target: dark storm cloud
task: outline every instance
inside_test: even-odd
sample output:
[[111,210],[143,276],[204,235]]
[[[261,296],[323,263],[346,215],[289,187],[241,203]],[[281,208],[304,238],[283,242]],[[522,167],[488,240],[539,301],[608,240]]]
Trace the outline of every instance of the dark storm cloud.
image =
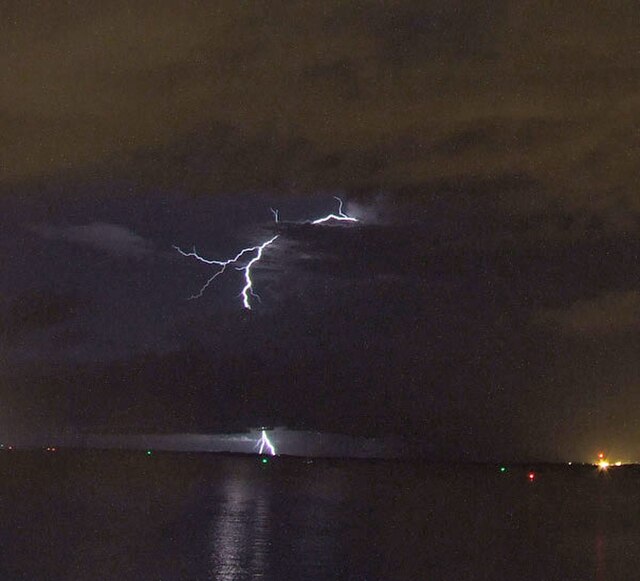
[[[638,404],[638,302],[639,148],[636,127],[639,116],[638,3],[618,2],[587,7],[576,0],[544,6],[531,2],[428,2],[118,3],[2,3],[0,38],[5,91],[0,95],[2,210],[0,290],[13,306],[8,320],[20,343],[3,352],[3,394],[16,405],[15,420],[120,430],[236,430],[265,423],[364,434],[395,433],[420,438],[433,457],[564,456],[587,458],[597,439],[616,438],[631,448],[639,436],[631,412]],[[174,243],[212,258],[225,258],[276,233],[280,235],[253,273],[261,301],[248,313],[238,297],[243,274],[231,269],[195,301],[186,300],[206,281],[212,270],[171,250]],[[333,194],[344,197],[347,211],[362,220],[357,226],[314,227],[302,222],[336,210]],[[54,297],[74,296],[77,288],[84,302],[74,312],[55,307]],[[269,207],[280,208],[281,223],[273,224]],[[43,295],[42,304],[24,298]]]
[[[587,229],[558,215],[532,214],[518,221],[495,209],[510,190],[538,186],[519,176],[477,184],[468,196],[462,185],[429,186],[429,204],[397,205],[392,194],[348,203],[347,208],[366,220],[356,226],[313,226],[303,221],[336,209],[332,197],[270,199],[261,195],[242,199],[165,197],[160,209],[154,199],[108,200],[110,218],[118,224],[120,214],[130,216],[131,231],[148,233],[153,215],[153,246],[160,250],[139,260],[96,260],[91,245],[58,243],[32,235],[34,250],[25,256],[36,271],[61,260],[71,271],[52,267],[51,278],[63,287],[79,285],[92,301],[81,320],[66,320],[57,330],[29,331],[28,357],[16,358],[4,377],[15,388],[16,410],[35,409],[33,417],[42,418],[48,405],[55,409],[55,418],[89,429],[97,425],[116,431],[203,431],[234,430],[264,424],[372,435],[387,433],[419,438],[432,457],[576,456],[591,448],[594,434],[610,433],[585,413],[595,402],[624,419],[624,404],[635,402],[633,375],[637,335],[632,326],[611,335],[586,332],[586,342],[558,327],[564,312],[582,317],[596,297],[612,296],[600,305],[615,320],[623,323],[628,301],[613,299],[633,296],[639,275],[638,241],[603,229]],[[171,243],[196,244],[206,256],[222,257],[276,233],[281,235],[254,272],[256,288],[262,299],[250,313],[242,309],[238,296],[242,275],[232,270],[214,284],[200,300],[188,301],[211,270],[170,251]],[[273,224],[268,208],[280,207],[283,223]],[[631,427],[619,439],[633,442]],[[43,394],[37,405],[28,398],[32,393]],[[59,250],[64,245],[75,251],[71,256]],[[560,444],[552,434],[567,434]]]
[[11,301],[7,300],[2,301],[2,335],[5,340],[14,341],[21,335],[63,323],[74,316],[82,303],[72,296],[63,296],[53,293],[34,292],[24,294]]
[[612,292],[590,299],[583,299],[576,302],[564,309],[552,309],[544,310],[537,314],[537,322],[552,326],[561,332],[580,337],[588,338],[640,331],[640,290],[623,292]]
[[52,226],[37,226],[31,229],[45,238],[52,240],[59,239],[87,246],[116,255],[125,256],[141,257],[152,252],[152,247],[151,243],[125,227],[116,224],[100,223],[99,222],[84,225],[60,227]]
[[635,187],[638,180],[639,143],[633,129],[640,113],[636,96],[640,77],[637,30],[640,12],[635,1],[585,7],[580,1],[544,6],[528,2],[321,2],[250,4],[232,2],[175,4],[85,3],[75,5],[11,2],[3,4],[2,59],[6,87],[0,102],[3,120],[2,168],[14,180],[72,169],[78,174],[116,172],[140,180],[207,192],[253,189],[301,191],[335,187],[374,190],[415,186],[430,180],[486,180],[507,173],[526,175],[544,186],[536,194],[542,204],[554,200],[571,212],[593,211],[619,226],[634,226],[639,208]]

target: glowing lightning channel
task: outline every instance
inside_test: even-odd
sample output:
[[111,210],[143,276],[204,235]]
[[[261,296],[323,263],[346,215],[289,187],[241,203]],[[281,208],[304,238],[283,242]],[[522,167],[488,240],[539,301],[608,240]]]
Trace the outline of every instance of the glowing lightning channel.
[[[245,283],[240,293],[244,309],[252,310],[250,298],[260,299],[259,295],[253,291],[253,281],[251,277],[251,270],[254,265],[261,260],[265,249],[278,239],[280,235],[276,235],[261,244],[244,248],[233,257],[226,260],[207,259],[198,254],[195,247],[189,253],[174,245],[173,248],[183,256],[193,258],[205,264],[219,267],[206,281],[198,293],[191,296],[190,300],[201,298],[206,290],[214,280],[224,273],[229,265],[238,265],[247,254],[254,253],[256,254],[242,266],[235,266],[236,270],[243,272]],[[360,220],[343,212],[343,202],[341,198],[334,196],[338,203],[338,214],[333,213],[306,223],[306,224],[319,225],[331,221],[356,223]],[[279,209],[270,208],[276,224],[280,223]]]
[[340,221],[356,222],[360,221],[356,218],[348,215],[343,212],[343,202],[341,198],[334,196],[334,199],[338,200],[339,205],[338,210],[338,214],[330,214],[324,217],[311,221],[311,224],[316,225],[321,224],[327,222],[331,220]]
[[275,456],[276,454],[275,448],[269,439],[264,428],[261,431],[261,436],[256,445],[257,448],[259,448],[259,454],[263,454],[265,449],[267,449],[270,455]]
[[191,252],[186,252],[177,246],[173,246],[180,254],[186,257],[192,257],[199,261],[209,265],[215,265],[220,267],[205,283],[197,294],[191,296],[190,300],[200,298],[211,283],[219,276],[225,272],[227,266],[238,263],[244,255],[256,251],[256,255],[245,265],[241,267],[235,267],[239,270],[244,272],[245,284],[240,294],[243,299],[243,304],[244,308],[251,310],[251,306],[249,296],[260,299],[257,294],[253,292],[253,283],[251,277],[251,269],[262,257],[265,248],[274,242],[278,238],[278,234],[270,239],[259,245],[243,249],[232,258],[225,260],[211,260],[200,256],[194,248]]
[[249,296],[256,298],[260,301],[260,296],[253,292],[253,282],[251,278],[251,267],[261,259],[264,249],[275,241],[279,237],[276,235],[261,245],[257,247],[257,255],[247,263],[247,265],[237,269],[244,271],[245,281],[245,285],[241,292],[243,299],[243,304],[244,308],[251,310],[251,304],[250,306]]

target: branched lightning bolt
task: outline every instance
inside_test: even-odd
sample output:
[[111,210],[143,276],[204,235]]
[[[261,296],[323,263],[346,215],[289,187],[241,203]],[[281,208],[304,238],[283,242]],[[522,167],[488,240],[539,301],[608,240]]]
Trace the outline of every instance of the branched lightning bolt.
[[261,436],[256,445],[259,450],[259,454],[263,454],[265,449],[267,449],[270,455],[275,456],[276,454],[275,448],[271,442],[268,437],[265,429],[261,429]]
[[[206,281],[198,293],[191,296],[189,300],[201,298],[208,287],[215,279],[224,273],[229,265],[237,265],[242,262],[246,255],[255,253],[253,257],[241,266],[235,266],[236,270],[243,272],[245,283],[240,293],[244,309],[252,310],[250,298],[261,299],[253,290],[252,267],[261,260],[265,249],[278,239],[280,235],[276,235],[260,244],[242,249],[234,257],[224,260],[207,259],[198,254],[195,247],[189,252],[183,250],[177,246],[173,246],[182,256],[194,258],[199,261],[211,266],[213,265],[219,267]],[[307,223],[307,224],[318,225],[331,221],[347,222],[356,223],[360,220],[343,212],[343,201],[339,197],[333,196],[339,203],[337,215],[332,213]],[[271,208],[275,223],[280,224],[279,210]]]
[[246,266],[237,269],[243,271],[244,271],[245,285],[241,292],[243,299],[243,304],[244,308],[251,310],[251,306],[249,300],[249,296],[256,298],[260,301],[260,296],[253,292],[253,282],[251,278],[251,267],[261,259],[264,249],[275,241],[279,237],[276,235],[261,245],[257,247],[257,251],[256,256],[249,261]]
[[236,269],[244,272],[245,284],[240,294],[243,299],[243,306],[247,309],[251,309],[249,298],[250,296],[260,299],[253,291],[253,283],[251,277],[251,269],[262,257],[265,248],[274,242],[278,238],[278,234],[270,239],[259,245],[243,249],[232,258],[225,260],[215,260],[207,259],[199,255],[195,248],[190,252],[186,252],[177,246],[172,247],[185,257],[192,257],[199,261],[209,265],[215,265],[220,267],[205,283],[197,294],[191,296],[190,299],[195,299],[200,298],[211,283],[219,276],[225,272],[228,265],[238,263],[244,255],[256,251],[256,255],[243,266]]
[[311,224],[316,225],[321,224],[327,222],[331,220],[340,221],[354,222],[358,222],[357,218],[350,216],[346,214],[342,211],[343,206],[343,202],[340,197],[334,196],[334,199],[338,200],[339,205],[338,210],[338,214],[330,214],[324,217],[311,221]]

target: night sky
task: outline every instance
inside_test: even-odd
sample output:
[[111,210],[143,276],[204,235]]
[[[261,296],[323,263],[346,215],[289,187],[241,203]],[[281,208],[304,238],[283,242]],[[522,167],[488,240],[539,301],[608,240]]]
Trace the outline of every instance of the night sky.
[[[417,443],[429,457],[480,460],[497,458],[590,459],[601,447],[620,459],[640,460],[640,36],[640,4],[632,1],[554,3],[486,1],[232,2],[3,2],[0,6],[0,375],[0,437],[63,432],[229,432],[264,425],[368,436],[398,436]],[[221,260],[279,233],[253,271],[260,299],[249,312],[241,307],[242,273],[231,269],[196,300],[188,300],[210,276],[212,270],[175,252],[173,244]],[[337,210],[336,194],[359,223],[312,226],[303,222]],[[282,223],[275,225],[270,208],[279,208]]]

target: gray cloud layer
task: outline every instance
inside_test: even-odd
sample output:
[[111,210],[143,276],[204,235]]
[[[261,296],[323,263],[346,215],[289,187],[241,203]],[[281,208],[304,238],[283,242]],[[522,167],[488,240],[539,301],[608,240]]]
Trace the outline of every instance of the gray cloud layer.
[[537,187],[525,193],[509,192],[507,198],[553,200],[570,209],[596,212],[619,225],[631,226],[640,207],[637,189],[640,148],[634,128],[640,114],[638,40],[639,6],[631,1],[585,5],[577,0],[547,5],[531,2],[429,2],[311,2],[248,4],[235,2],[197,3],[79,3],[72,5],[15,2],[3,4],[0,63],[5,75],[0,111],[4,129],[0,144],[0,162],[5,176],[20,180],[67,170],[113,166],[138,179],[208,191],[238,191],[248,187],[298,191],[326,187],[393,189],[437,183],[467,183],[516,175]]
[[107,223],[95,222],[90,224],[74,226],[59,227],[53,226],[39,226],[35,228],[35,232],[48,239],[60,239],[88,246],[114,255],[140,257],[153,251],[151,243],[123,226]]
[[[0,64],[4,73],[0,107],[0,192],[4,225],[0,242],[6,254],[0,288],[11,300],[7,320],[32,354],[51,354],[51,367],[10,368],[5,384],[19,386],[26,418],[39,390],[87,389],[86,421],[118,419],[118,426],[165,425],[180,430],[250,425],[274,419],[297,427],[418,433],[446,449],[494,450],[522,441],[530,453],[540,442],[557,444],[558,432],[585,451],[626,423],[628,449],[637,449],[638,342],[637,307],[640,142],[636,130],[639,113],[638,2],[586,3],[572,0],[559,3],[462,1],[205,3],[4,2],[0,7]],[[155,249],[194,244],[209,257],[226,256],[273,228],[283,235],[256,272],[263,304],[249,314],[238,308],[238,275],[219,279],[203,301],[186,301],[209,271],[168,252],[148,260],[95,260],[94,249],[108,256],[145,257]],[[272,225],[268,207],[279,206],[283,220],[304,220],[318,197],[341,193],[367,226],[318,230],[299,224]],[[51,299],[80,290],[84,302],[69,304]],[[21,224],[42,224],[36,236],[26,236]],[[43,417],[54,406],[41,399]],[[191,192],[228,195],[188,197]]]

